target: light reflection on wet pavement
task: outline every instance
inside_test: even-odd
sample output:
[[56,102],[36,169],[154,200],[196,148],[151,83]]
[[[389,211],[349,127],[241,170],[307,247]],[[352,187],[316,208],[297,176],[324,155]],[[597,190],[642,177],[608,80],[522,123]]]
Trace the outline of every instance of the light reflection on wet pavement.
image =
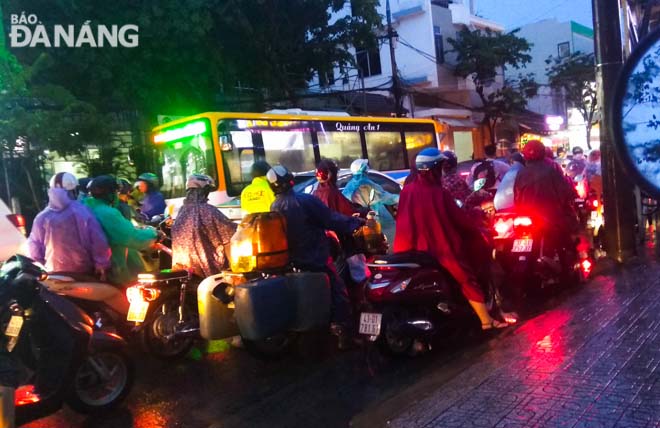
[[547,311],[490,340],[463,331],[460,339],[448,339],[432,353],[414,359],[384,360],[375,377],[370,373],[362,352],[337,353],[330,342],[324,345],[317,358],[289,356],[279,361],[261,361],[242,350],[233,349],[225,353],[209,355],[198,361],[167,363],[140,356],[137,383],[125,406],[103,417],[89,418],[64,410],[51,417],[25,425],[30,428],[149,428],[172,427],[197,428],[268,427],[345,427],[351,422],[356,427],[390,426],[395,427],[624,427],[659,428],[660,421],[660,266],[654,264],[628,268],[620,273],[601,276],[590,283],[561,296]]

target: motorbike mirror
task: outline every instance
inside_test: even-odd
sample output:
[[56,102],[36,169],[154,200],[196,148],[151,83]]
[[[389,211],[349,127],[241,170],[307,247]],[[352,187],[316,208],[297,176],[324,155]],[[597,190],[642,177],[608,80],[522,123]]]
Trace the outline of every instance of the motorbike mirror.
[[657,89],[660,85],[660,28],[658,28],[639,43],[626,62],[618,80],[615,92],[613,106],[610,113],[610,124],[617,154],[628,174],[646,192],[656,197],[660,197],[660,176],[658,172],[660,164],[660,140],[658,140],[658,131],[660,127],[660,116],[658,112]]
[[481,178],[476,180],[475,180],[473,184],[473,189],[475,192],[480,190],[485,186],[486,180],[485,178]]

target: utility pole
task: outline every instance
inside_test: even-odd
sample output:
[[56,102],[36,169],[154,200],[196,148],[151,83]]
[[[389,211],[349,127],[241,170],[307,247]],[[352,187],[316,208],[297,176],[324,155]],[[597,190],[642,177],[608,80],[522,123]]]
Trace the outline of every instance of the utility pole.
[[393,42],[394,38],[399,35],[393,30],[390,6],[390,1],[386,0],[387,33],[389,45],[392,73],[392,89],[395,105],[395,113],[397,117],[402,117],[402,98],[401,83],[399,79],[395,55],[395,51]]
[[608,255],[618,262],[622,263],[637,253],[634,229],[635,214],[631,207],[634,203],[630,190],[635,186],[624,173],[615,153],[614,142],[609,132],[611,118],[610,114],[617,78],[622,65],[622,45],[621,40],[619,0],[592,0],[596,67],[598,92],[598,101],[601,111],[600,130],[604,201],[605,233],[605,245]]

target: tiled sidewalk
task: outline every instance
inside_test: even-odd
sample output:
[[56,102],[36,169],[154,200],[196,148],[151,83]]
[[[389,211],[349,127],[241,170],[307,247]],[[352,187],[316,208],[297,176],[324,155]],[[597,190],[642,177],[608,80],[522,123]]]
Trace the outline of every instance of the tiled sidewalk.
[[502,339],[450,381],[388,422],[389,427],[404,428],[423,427],[427,428],[480,427],[514,428],[523,427],[617,427],[660,428],[660,265],[648,264],[628,268],[616,274],[598,277],[558,306],[518,327],[511,335]]

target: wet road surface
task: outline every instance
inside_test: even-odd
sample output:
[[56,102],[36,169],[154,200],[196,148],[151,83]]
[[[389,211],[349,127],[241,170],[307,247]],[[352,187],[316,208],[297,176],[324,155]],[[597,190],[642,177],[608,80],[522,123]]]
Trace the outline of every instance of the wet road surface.
[[277,361],[259,360],[240,348],[207,355],[198,361],[186,360],[176,363],[164,363],[143,355],[138,357],[138,379],[124,406],[103,417],[84,417],[66,409],[48,418],[25,425],[31,428],[148,428],[171,427],[201,428],[260,427],[380,427],[504,427],[585,426],[658,428],[660,422],[660,265],[644,264],[615,274],[610,272],[579,288],[570,290],[549,303],[549,309],[512,329],[490,337],[463,326],[456,336],[443,338],[430,353],[414,358],[392,359],[368,356],[361,350],[337,353],[330,339],[309,344],[305,350]]

